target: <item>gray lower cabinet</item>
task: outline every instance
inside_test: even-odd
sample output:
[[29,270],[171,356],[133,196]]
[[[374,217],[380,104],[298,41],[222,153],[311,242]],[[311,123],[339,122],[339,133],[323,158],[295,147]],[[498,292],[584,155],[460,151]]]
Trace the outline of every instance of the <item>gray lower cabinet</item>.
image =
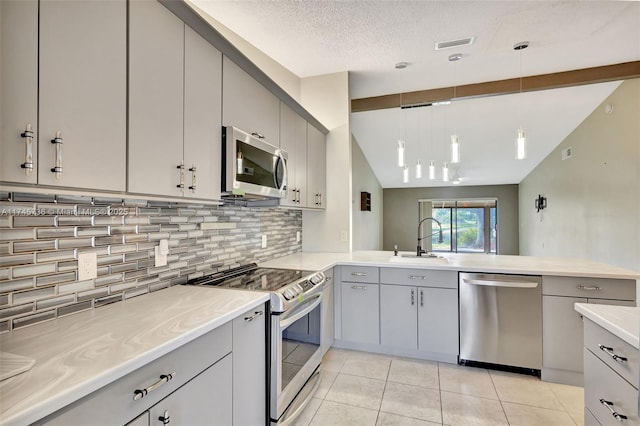
[[418,297],[418,292],[416,287],[412,287],[395,285],[380,285],[380,342],[382,346],[416,350],[418,346],[418,307],[417,303]]
[[446,288],[425,288],[418,288],[419,297],[418,318],[418,351],[430,353],[429,358],[437,359],[456,363],[459,350],[458,319],[458,295],[457,290]]
[[342,282],[341,285],[342,310],[341,314],[342,330],[342,339],[349,342],[376,345],[380,344],[380,328],[379,305],[380,304],[379,285],[377,284],[357,282]]
[[635,280],[624,280],[570,277],[558,277],[544,276],[543,281],[543,295],[542,299],[543,319],[543,367],[541,376],[544,381],[548,381],[581,386],[583,382],[583,323],[581,315],[574,308],[574,303],[591,303],[635,306]]

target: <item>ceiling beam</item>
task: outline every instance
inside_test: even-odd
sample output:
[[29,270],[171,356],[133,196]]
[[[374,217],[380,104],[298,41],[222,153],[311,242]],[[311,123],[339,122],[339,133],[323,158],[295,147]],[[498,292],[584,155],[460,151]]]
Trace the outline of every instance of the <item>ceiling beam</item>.
[[455,86],[455,98],[454,94],[454,87],[447,87],[385,95],[351,100],[351,112],[359,112],[375,110],[428,104],[456,99],[474,98],[542,90],[597,83],[635,78],[640,77],[640,61],[635,61],[604,66],[547,74],[523,77],[522,81],[518,78]]

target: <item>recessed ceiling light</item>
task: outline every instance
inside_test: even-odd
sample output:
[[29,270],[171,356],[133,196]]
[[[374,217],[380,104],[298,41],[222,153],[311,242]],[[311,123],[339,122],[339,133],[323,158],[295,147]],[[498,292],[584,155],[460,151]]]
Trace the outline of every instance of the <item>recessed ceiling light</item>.
[[464,46],[473,44],[474,40],[475,40],[475,36],[471,36],[473,37],[469,37],[455,40],[439,42],[436,42],[435,46],[435,50],[440,50],[453,47]]
[[463,58],[461,53],[454,53],[456,54],[451,54],[448,58],[449,61],[457,61]]
[[395,68],[398,69],[403,69],[407,68],[408,64],[407,62],[399,62],[395,64]]
[[527,41],[524,41],[514,44],[513,49],[516,50],[521,50],[525,49],[529,46],[529,42]]

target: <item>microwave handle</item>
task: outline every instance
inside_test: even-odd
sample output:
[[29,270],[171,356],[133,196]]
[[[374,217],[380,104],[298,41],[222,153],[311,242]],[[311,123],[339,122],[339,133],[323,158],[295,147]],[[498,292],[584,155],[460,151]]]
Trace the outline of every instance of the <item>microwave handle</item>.
[[[277,155],[278,158],[274,165],[274,182],[277,189],[281,190],[285,188],[287,183],[287,169],[285,160],[281,152],[278,150]],[[278,176],[278,166],[281,161],[284,166],[283,168],[284,172],[281,181],[279,181]]]

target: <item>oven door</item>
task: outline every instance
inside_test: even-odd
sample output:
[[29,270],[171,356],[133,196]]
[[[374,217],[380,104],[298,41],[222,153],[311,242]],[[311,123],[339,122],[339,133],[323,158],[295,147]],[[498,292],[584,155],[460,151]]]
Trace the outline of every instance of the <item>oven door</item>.
[[[321,345],[321,324],[322,292],[311,296],[301,304],[290,310],[280,314],[273,313],[271,317],[272,330],[271,351],[271,398],[270,409],[272,422],[287,423],[295,418],[297,413],[301,411],[313,395],[312,389],[319,384],[319,366],[322,358]],[[290,412],[283,416],[288,407]],[[305,392],[301,392],[306,386]]]

